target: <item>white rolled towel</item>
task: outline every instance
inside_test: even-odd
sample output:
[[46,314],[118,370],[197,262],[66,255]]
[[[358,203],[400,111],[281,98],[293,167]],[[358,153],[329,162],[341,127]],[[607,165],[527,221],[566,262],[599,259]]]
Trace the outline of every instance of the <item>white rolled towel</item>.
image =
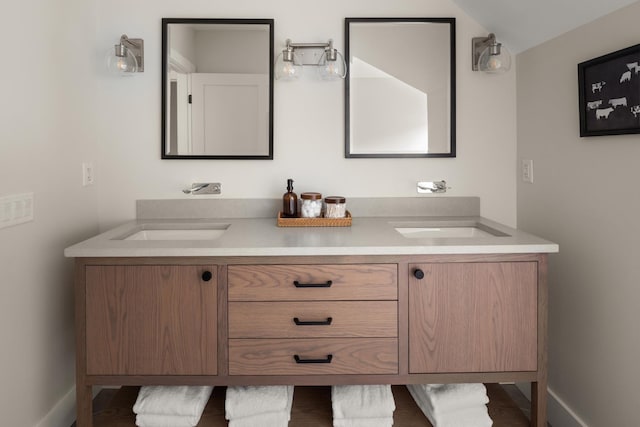
[[138,414],[153,415],[169,415],[189,417],[192,426],[197,424],[211,395],[213,388],[212,386],[143,386],[140,390],[133,408],[134,413]]
[[261,414],[286,412],[290,416],[291,407],[293,398],[294,386],[290,385],[284,386],[235,386],[227,387],[225,403],[225,416],[227,420],[237,419]]
[[424,390],[414,385],[407,385],[409,392],[421,410],[434,427],[490,427],[494,424],[488,414],[487,407],[483,404],[477,404],[455,409],[450,409],[449,411],[434,413],[431,406],[420,391],[424,392]]
[[392,417],[395,409],[395,404],[390,385],[340,385],[336,386],[332,386],[332,406],[334,419],[363,418],[385,418]]
[[265,413],[239,418],[233,418],[229,420],[228,427],[287,427],[290,419],[290,412],[282,411],[278,412]]
[[441,384],[407,385],[410,391],[423,400],[430,406],[432,412],[436,414],[445,413],[454,410],[462,409],[475,406],[486,405],[489,401],[487,394],[485,385],[481,383],[460,383],[458,384]]
[[199,421],[199,419],[194,425],[192,417],[188,416],[174,415],[139,414],[138,414],[136,417],[136,426],[141,427],[195,427]]
[[380,417],[378,418],[357,418],[335,419],[333,421],[333,427],[393,427],[393,417]]

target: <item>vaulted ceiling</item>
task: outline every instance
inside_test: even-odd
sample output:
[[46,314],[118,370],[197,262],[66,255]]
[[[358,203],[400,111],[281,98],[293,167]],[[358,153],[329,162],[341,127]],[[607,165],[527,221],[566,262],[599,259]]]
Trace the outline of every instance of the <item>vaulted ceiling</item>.
[[625,6],[636,2],[638,0],[452,0],[490,32],[495,33],[498,40],[508,46],[512,53],[519,53]]

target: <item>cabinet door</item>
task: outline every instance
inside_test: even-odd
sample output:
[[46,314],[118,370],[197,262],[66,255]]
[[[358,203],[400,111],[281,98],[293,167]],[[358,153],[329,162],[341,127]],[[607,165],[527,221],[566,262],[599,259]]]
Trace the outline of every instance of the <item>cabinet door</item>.
[[86,266],[86,318],[87,374],[94,375],[215,375],[217,371],[217,274],[215,266]]
[[[409,266],[410,275],[409,284],[409,368],[411,373],[532,371],[537,370],[537,262],[494,262],[490,263],[462,263],[414,264]],[[424,271],[424,278],[419,279],[412,273],[418,269]]]

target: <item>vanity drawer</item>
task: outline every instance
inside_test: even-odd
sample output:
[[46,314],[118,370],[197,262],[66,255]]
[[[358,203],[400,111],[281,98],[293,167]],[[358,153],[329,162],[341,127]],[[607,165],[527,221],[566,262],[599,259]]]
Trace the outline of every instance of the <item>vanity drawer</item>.
[[398,370],[398,340],[394,338],[317,338],[313,339],[229,339],[229,375],[316,375],[339,374],[396,374]]
[[311,302],[229,302],[229,338],[293,338],[316,337],[397,337],[397,301],[340,301],[334,302],[315,301]]
[[347,265],[337,264],[335,265],[229,265],[228,272],[229,301],[289,301],[312,300],[397,300],[397,264],[353,264]]

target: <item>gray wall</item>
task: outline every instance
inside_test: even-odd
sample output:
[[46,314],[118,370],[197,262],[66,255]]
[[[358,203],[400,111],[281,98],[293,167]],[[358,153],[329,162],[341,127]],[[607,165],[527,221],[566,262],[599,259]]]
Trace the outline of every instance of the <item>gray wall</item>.
[[[534,184],[518,181],[517,204],[518,227],[559,243],[561,253],[550,256],[549,389],[588,426],[637,426],[640,343],[638,328],[640,321],[640,264],[638,256],[640,205],[640,136],[634,135],[579,138],[577,64],[638,43],[640,32],[637,19],[640,14],[639,2],[523,53],[517,56],[518,158],[534,160]],[[553,427],[573,425],[568,423],[556,424],[552,418]]]
[[205,31],[196,31],[195,42],[196,58],[195,62],[197,73],[233,73],[268,74],[270,61],[269,54],[269,32],[265,25],[265,30],[258,30],[253,27],[247,30],[235,29],[225,29]]
[[[6,44],[4,53],[11,62],[2,70],[2,96],[0,100],[0,195],[34,192],[34,221],[0,230],[0,376],[3,389],[0,401],[0,425],[21,427],[28,426],[57,427],[68,426],[75,417],[73,412],[75,373],[74,352],[73,261],[62,256],[65,247],[98,232],[97,185],[82,188],[81,162],[96,160],[95,135],[99,130],[92,97],[96,89],[92,78],[94,63],[87,58],[99,57],[103,70],[106,51],[118,42],[121,32],[114,31],[109,42],[97,49],[94,36],[95,31],[94,2],[82,0],[32,0],[3,4],[4,21],[0,28],[0,37],[11,42]],[[100,182],[100,170],[96,168],[96,182]]]

